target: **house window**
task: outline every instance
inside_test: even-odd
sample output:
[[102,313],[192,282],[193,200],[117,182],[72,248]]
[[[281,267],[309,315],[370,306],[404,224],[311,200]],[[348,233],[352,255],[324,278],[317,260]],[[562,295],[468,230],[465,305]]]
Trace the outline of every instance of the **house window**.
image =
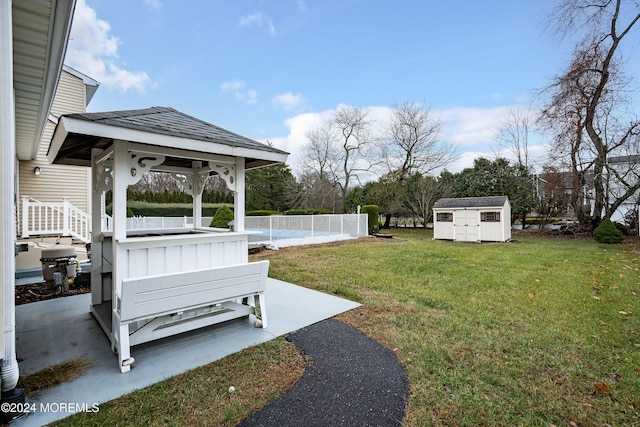
[[451,212],[448,212],[444,213],[437,213],[437,222],[453,222],[453,213]]
[[500,222],[500,212],[482,212],[481,215],[481,222]]

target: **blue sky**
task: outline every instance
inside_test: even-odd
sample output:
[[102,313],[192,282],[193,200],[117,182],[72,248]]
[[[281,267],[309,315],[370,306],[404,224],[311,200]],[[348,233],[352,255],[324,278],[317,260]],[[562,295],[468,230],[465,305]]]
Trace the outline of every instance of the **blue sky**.
[[423,102],[445,122],[443,138],[458,147],[461,157],[447,168],[454,172],[471,165],[474,157],[493,157],[496,150],[495,135],[511,106],[535,104],[534,91],[549,82],[567,62],[572,47],[557,40],[545,30],[545,19],[557,2],[553,0],[434,1],[430,0],[395,1],[379,0],[257,0],[209,1],[182,0],[78,0],[66,63],[102,83],[88,108],[89,112],[169,106],[235,132],[291,152],[290,163],[296,171],[306,133],[342,104],[371,108],[372,117],[384,117],[392,106],[408,101]]

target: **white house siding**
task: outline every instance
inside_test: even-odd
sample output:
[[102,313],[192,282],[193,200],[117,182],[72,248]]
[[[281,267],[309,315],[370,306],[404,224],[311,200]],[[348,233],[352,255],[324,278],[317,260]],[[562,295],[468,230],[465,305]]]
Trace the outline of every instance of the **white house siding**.
[[[43,202],[62,202],[64,197],[68,197],[71,204],[90,214],[91,203],[89,197],[89,190],[90,168],[62,165],[50,165],[46,157],[52,135],[56,125],[53,121],[49,120],[46,125],[38,151],[36,159],[29,161],[21,161],[19,165],[19,189],[18,196],[20,201],[22,197],[30,197]],[[85,113],[86,88],[83,80],[64,70],[63,70],[53,103],[51,113],[56,117],[69,113]],[[34,175],[34,167],[40,167],[41,175]],[[17,217],[21,219],[21,213]]]

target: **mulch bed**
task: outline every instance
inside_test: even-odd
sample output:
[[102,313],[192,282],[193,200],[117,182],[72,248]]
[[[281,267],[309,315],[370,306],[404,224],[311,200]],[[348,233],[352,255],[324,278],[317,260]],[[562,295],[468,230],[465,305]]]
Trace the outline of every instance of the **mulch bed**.
[[74,284],[70,286],[69,291],[63,294],[62,290],[59,286],[54,290],[47,289],[46,282],[21,285],[15,286],[15,306],[34,302],[43,301],[68,296],[78,295],[90,292],[90,278],[88,274],[83,274],[78,276]]

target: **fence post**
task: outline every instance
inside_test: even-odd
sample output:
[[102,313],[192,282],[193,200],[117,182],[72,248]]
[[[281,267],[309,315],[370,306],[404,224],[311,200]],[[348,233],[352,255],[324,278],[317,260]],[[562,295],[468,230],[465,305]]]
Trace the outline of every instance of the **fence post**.
[[63,197],[63,235],[70,235],[70,231],[69,210],[70,212],[69,205],[69,198],[67,197]]
[[28,195],[27,196],[22,197],[22,222],[21,226],[22,230],[21,238],[28,238],[29,236],[28,219],[29,221],[29,206],[30,204]]

